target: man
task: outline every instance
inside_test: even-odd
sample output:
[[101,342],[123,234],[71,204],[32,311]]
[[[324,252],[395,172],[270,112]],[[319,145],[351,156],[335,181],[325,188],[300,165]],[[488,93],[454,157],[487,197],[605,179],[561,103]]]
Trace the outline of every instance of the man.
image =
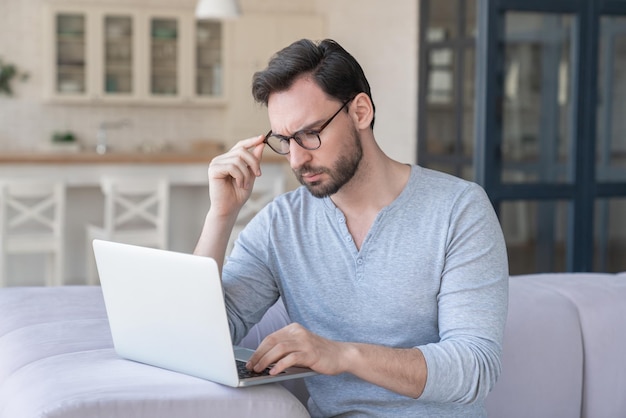
[[253,96],[267,106],[271,127],[270,133],[238,142],[229,152],[214,159],[209,166],[209,187],[211,203],[195,253],[213,257],[222,265],[228,240],[239,210],[252,191],[255,178],[261,175],[261,154],[266,145],[286,157],[302,187],[279,197],[262,210],[243,230],[222,272],[232,338],[238,342],[280,296],[293,323],[264,339],[247,366],[258,371],[273,364],[274,375],[290,365],[308,366],[321,374],[306,380],[310,394],[309,409],[312,416],[485,416],[483,401],[499,376],[501,344],[507,307],[508,275],[506,252],[499,223],[482,188],[455,177],[392,160],[377,145],[373,132],[374,108],[368,83],[358,62],[333,40],[316,43],[303,39],[275,54],[266,69],[253,75]]

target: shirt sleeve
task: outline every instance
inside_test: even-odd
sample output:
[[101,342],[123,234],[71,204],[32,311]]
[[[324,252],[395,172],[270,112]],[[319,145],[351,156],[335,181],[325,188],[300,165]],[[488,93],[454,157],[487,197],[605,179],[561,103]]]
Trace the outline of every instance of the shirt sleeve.
[[259,322],[265,313],[279,299],[279,289],[268,262],[271,250],[268,235],[268,225],[271,225],[271,212],[267,206],[257,214],[240,234],[233,249],[224,266],[222,276],[227,314],[233,343],[238,344],[255,324]]
[[458,198],[451,212],[446,247],[446,256],[437,303],[438,311],[439,342],[419,346],[425,357],[428,370],[427,381],[421,401],[468,403],[484,399],[495,384],[500,374],[502,341],[508,306],[508,264],[504,240],[498,219],[483,189],[472,183]]

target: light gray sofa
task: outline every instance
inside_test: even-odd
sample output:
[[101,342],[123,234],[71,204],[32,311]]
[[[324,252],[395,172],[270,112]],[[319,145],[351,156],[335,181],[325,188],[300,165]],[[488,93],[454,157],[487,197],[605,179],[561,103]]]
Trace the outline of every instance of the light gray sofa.
[[[160,417],[194,418],[205,417],[306,417],[305,403],[308,395],[302,381],[243,389],[233,389],[192,377],[120,359],[114,354],[100,289],[96,286],[46,288],[0,288],[0,418],[80,418],[123,416],[127,418]],[[626,416],[626,273],[618,275],[598,274],[550,274],[512,277],[510,283],[510,305],[503,350],[503,371],[499,382],[487,399],[488,415],[493,418],[540,417],[553,418],[566,417],[613,418]],[[272,308],[244,340],[243,345],[254,348],[264,336],[289,322],[281,304]]]
[[572,274],[542,274],[512,277],[510,281],[508,321],[505,329],[501,378],[487,399],[489,418],[558,418],[562,417],[609,418],[626,417],[626,272],[617,275],[588,273]]

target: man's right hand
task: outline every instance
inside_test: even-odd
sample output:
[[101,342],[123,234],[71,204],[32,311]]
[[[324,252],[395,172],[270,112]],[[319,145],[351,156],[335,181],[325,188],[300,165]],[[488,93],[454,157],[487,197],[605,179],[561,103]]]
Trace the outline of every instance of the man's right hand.
[[264,135],[240,141],[227,152],[214,158],[211,162],[208,169],[209,185],[209,193],[211,205],[210,210],[214,215],[220,217],[232,215],[238,213],[251,194],[255,179],[261,175],[260,163],[264,145],[263,141]]

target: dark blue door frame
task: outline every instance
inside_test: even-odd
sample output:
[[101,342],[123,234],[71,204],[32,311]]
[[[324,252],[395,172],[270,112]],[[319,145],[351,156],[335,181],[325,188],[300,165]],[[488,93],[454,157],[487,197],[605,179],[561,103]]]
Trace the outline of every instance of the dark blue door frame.
[[[598,61],[600,16],[605,15],[626,15],[626,0],[479,0],[478,13],[478,35],[476,55],[477,68],[476,93],[475,149],[474,162],[476,181],[485,188],[498,213],[503,201],[526,200],[550,201],[563,200],[568,202],[571,212],[568,225],[566,267],[567,271],[592,271],[594,246],[594,206],[596,199],[626,196],[626,182],[597,182],[596,177],[596,123],[598,88]],[[572,57],[574,86],[573,91],[573,158],[571,183],[545,183],[511,184],[502,182],[502,103],[504,92],[504,50],[505,16],[507,12],[531,12],[569,14],[575,17],[574,56]]]

